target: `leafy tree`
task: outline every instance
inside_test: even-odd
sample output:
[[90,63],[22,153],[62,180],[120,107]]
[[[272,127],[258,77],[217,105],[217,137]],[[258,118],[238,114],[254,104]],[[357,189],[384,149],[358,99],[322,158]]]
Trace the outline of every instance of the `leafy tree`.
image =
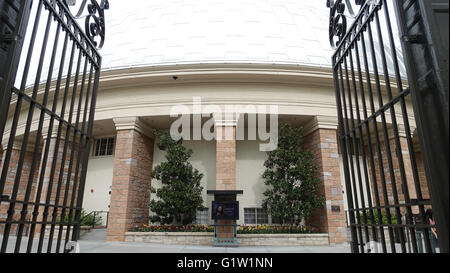
[[150,209],[157,215],[151,218],[151,222],[158,222],[164,224],[170,224],[176,226],[192,223],[195,219],[197,210],[204,209],[202,195],[201,195],[203,188],[200,184],[203,175],[188,162],[193,152],[182,145],[183,140],[174,141],[168,132],[160,131],[155,131],[155,134],[159,141],[157,145],[159,149],[166,152],[166,161],[155,167],[151,175],[155,179],[161,181],[162,187],[158,189],[151,187],[151,192],[156,194],[159,200],[151,200],[150,205]]
[[314,209],[324,206],[325,202],[324,198],[318,195],[318,188],[320,181],[316,176],[316,167],[313,163],[313,156],[311,152],[302,149],[301,145],[303,137],[300,128],[295,128],[287,124],[281,124],[279,132],[279,141],[277,149],[268,153],[268,158],[263,165],[267,168],[263,174],[264,181],[268,188],[263,194],[266,198],[263,202],[263,208],[271,214],[274,218],[278,219],[284,224],[288,223],[293,224],[309,217]]

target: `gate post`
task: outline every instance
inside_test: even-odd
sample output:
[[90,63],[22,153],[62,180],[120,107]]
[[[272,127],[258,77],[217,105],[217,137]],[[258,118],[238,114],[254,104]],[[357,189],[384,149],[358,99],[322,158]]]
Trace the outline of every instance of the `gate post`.
[[148,224],[149,220],[149,210],[151,177],[151,173],[153,162],[154,139],[150,128],[137,117],[119,118],[114,119],[116,127],[117,133],[114,163],[114,172],[110,205],[109,223],[107,229],[107,241],[125,241],[125,234],[133,225]]
[[343,188],[341,183],[340,164],[340,158],[338,149],[337,120],[320,117],[315,117],[309,125],[313,128],[309,130],[304,134],[303,145],[304,149],[312,152],[314,156],[314,162],[317,167],[317,174],[321,181],[320,188],[320,194],[324,196],[326,201],[326,206],[316,210],[307,222],[307,223],[318,227],[320,231],[329,234],[329,244],[340,244],[348,242],[346,218],[344,204]]
[[[449,36],[448,32],[449,16],[449,2],[445,0],[417,0],[413,7],[404,10],[404,0],[395,0],[395,6],[404,55],[404,59],[409,80],[419,139],[431,197],[439,240],[440,251],[449,253],[449,174],[448,170],[449,162],[449,107],[448,102],[449,84],[448,79],[449,67],[448,50]],[[417,22],[408,26],[407,22]]]
[[[236,139],[237,123],[238,117],[227,120],[215,120],[216,140],[216,190],[221,191],[230,191],[235,192],[227,196],[220,196],[219,194],[215,194],[215,201],[236,201],[236,174]],[[215,241],[215,246],[237,246],[237,239],[234,238],[235,220],[217,220],[216,225],[217,231]]]

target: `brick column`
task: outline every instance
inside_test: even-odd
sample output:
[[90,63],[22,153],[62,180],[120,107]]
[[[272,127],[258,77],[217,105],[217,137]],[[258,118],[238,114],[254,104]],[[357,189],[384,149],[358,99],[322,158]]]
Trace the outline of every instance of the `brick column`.
[[[8,172],[3,194],[11,197],[13,190],[15,178],[16,177],[18,164],[21,151],[21,144],[18,140],[13,146],[10,159],[8,166],[2,166],[1,171],[3,167],[8,168]],[[29,179],[33,157],[34,145],[28,145],[24,158],[23,167],[19,184],[16,200],[24,201]],[[0,206],[0,220],[6,220],[10,203],[4,202]],[[35,193],[38,175],[38,168],[36,168],[32,185],[30,197],[28,201],[33,201],[34,193]],[[13,218],[16,221],[20,220],[21,215],[22,205],[16,203]],[[27,221],[31,219],[31,213],[34,206],[28,206],[26,220]],[[15,235],[19,225],[15,224],[11,226],[10,235]],[[7,145],[4,145],[1,162],[3,164],[6,153]],[[4,224],[0,225],[0,234],[3,233]],[[24,230],[26,235],[29,226],[26,225]],[[37,166],[39,166],[40,157],[38,155],[37,160]]]
[[[339,158],[336,129],[329,129],[335,126],[323,126],[318,122],[312,131],[305,136],[303,144],[304,149],[309,150],[314,154],[314,162],[318,169],[318,173],[321,183],[319,190],[319,194],[323,195],[326,200],[326,207],[316,210],[307,222],[307,223],[318,227],[320,231],[329,234],[329,242],[332,244],[347,243],[347,228],[344,207],[344,203],[340,175],[339,162]],[[338,208],[339,210],[333,209]]]
[[[76,205],[76,192],[74,197],[73,194],[73,190],[76,166],[76,162],[78,157],[78,147],[75,148],[73,158],[74,163],[70,172],[70,179],[67,181],[69,173],[69,167],[73,145],[71,141],[73,136],[69,136],[66,148],[64,149],[66,139],[65,134],[66,128],[63,128],[58,141],[57,130],[58,130],[56,125],[53,129],[51,137],[49,139],[44,133],[43,147],[43,151],[48,144],[49,149],[48,150],[47,158],[44,162],[45,153],[42,153],[41,160],[41,164],[39,167],[39,178],[41,174],[43,170],[43,181],[41,193],[37,197],[37,191],[34,197],[36,201],[38,198],[40,203],[46,203],[48,198],[50,205],[69,206],[72,198],[74,198]],[[38,211],[37,220],[38,222],[43,221],[45,217],[47,222],[54,220],[59,223],[62,210],[61,208],[56,209],[52,206],[49,206],[46,210],[45,206],[39,206]],[[38,224],[35,230],[35,237],[38,236],[41,231],[42,225]],[[64,205],[64,198],[66,187],[68,192],[67,200]],[[65,150],[64,163],[63,160],[64,150]],[[46,224],[46,228],[51,227]],[[70,213],[66,210],[65,214]],[[52,172],[53,166],[54,168],[53,175]]]
[[[417,199],[417,194],[413,174],[412,164],[410,158],[410,151],[408,145],[407,139],[404,132],[400,131],[400,142],[401,152],[403,156],[407,185],[409,193],[411,199]],[[415,151],[414,154],[415,157],[418,175],[421,192],[424,199],[428,199],[430,198],[427,180],[424,168],[422,155],[420,151]],[[396,178],[397,182],[400,186],[402,182],[400,174],[398,159],[397,154],[393,155]],[[400,200],[404,202],[404,193],[399,185],[400,190]],[[413,205],[413,213],[419,213],[418,207]],[[396,147],[394,142],[395,141],[391,140],[391,147]]]
[[236,190],[236,127],[232,126],[220,126],[216,128],[218,136],[223,136],[217,138],[216,147],[216,190]]
[[[393,180],[397,188],[398,199],[400,203],[404,203],[405,201],[402,177],[401,176],[399,160],[396,150],[398,148],[393,137],[389,141],[391,155],[394,173],[394,177],[392,179],[390,172],[387,154],[388,154],[387,147],[382,136],[380,136],[381,155],[383,164],[388,200],[390,205],[394,204]],[[404,164],[406,182],[410,198],[415,200],[417,197],[417,193],[414,180],[411,159],[407,139],[404,132],[400,131],[400,147],[399,151],[402,155]],[[427,182],[424,170],[422,157],[420,152],[416,152],[415,154],[421,190],[422,192],[423,198],[429,198],[429,194]],[[377,185],[380,197],[380,204],[385,206],[380,168],[378,161],[378,154],[376,144],[373,144],[372,148],[374,153],[375,167],[375,173]],[[373,174],[369,163],[368,167],[370,174],[371,178]],[[418,213],[418,207],[413,207],[413,213]],[[405,208],[401,208],[402,215],[406,214]],[[376,187],[375,186],[372,180],[372,188]],[[389,135],[392,136],[393,132],[389,132]],[[372,199],[375,199],[374,194]]]
[[108,241],[125,241],[125,233],[136,224],[147,224],[149,221],[149,205],[150,199],[151,173],[153,161],[153,157],[154,141],[149,128],[137,117],[131,118],[118,118],[114,120],[116,126],[117,134],[115,153],[113,177],[107,238]]
[[422,155],[421,151],[416,151],[418,152],[415,152],[416,159],[418,171],[420,183],[422,193],[422,197],[425,199],[431,199],[429,191],[427,178],[426,176],[424,164]]
[[[234,122],[216,121],[216,139],[217,137],[216,146],[216,190],[236,190],[236,123]],[[231,226],[219,226],[217,231],[218,231],[217,237],[230,239],[233,238],[234,228]],[[232,220],[218,220],[218,224],[231,225],[235,222]]]

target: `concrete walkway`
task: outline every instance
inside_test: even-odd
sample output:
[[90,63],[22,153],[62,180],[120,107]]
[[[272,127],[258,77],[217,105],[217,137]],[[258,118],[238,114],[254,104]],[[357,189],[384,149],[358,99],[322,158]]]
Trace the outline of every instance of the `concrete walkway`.
[[85,253],[349,253],[351,249],[347,246],[317,246],[293,247],[289,246],[283,247],[268,246],[228,248],[221,248],[209,246],[197,246],[175,245],[149,244],[151,243],[106,242],[106,231],[97,229],[96,230],[92,230],[81,238],[79,242],[80,246],[80,252]]
[[80,241],[80,249],[81,253],[348,253],[350,252],[349,248],[340,246],[336,247],[321,246],[313,247],[249,247],[227,248],[220,248],[209,246],[195,246],[173,245],[163,245],[143,243],[124,243],[102,242],[92,242]]
[[[228,248],[208,246],[165,245],[159,244],[128,242],[106,242],[106,229],[94,229],[81,237],[79,241],[80,253],[350,253],[350,249],[347,245],[331,246],[312,246],[296,247],[288,246],[284,247],[272,246],[243,247],[233,248]],[[15,237],[11,236],[8,245],[8,252],[12,253],[14,251]],[[24,237],[21,246],[21,253],[25,252],[28,238]],[[38,240],[35,240],[33,247],[33,252],[36,252],[37,248]],[[47,239],[44,242],[44,252],[46,251]],[[0,236],[0,243],[3,237]]]

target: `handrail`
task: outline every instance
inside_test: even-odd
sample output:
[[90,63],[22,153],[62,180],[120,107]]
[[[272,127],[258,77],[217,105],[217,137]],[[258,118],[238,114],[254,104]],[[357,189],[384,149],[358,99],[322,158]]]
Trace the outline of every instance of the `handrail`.
[[105,213],[107,214],[106,219],[106,228],[108,225],[109,215],[109,211],[91,211],[91,212],[87,214],[83,217],[81,218],[80,223],[86,218],[89,216],[93,215],[94,216],[93,225],[92,223],[92,228],[96,228],[95,227],[96,222],[95,224],[96,215],[99,213]]

